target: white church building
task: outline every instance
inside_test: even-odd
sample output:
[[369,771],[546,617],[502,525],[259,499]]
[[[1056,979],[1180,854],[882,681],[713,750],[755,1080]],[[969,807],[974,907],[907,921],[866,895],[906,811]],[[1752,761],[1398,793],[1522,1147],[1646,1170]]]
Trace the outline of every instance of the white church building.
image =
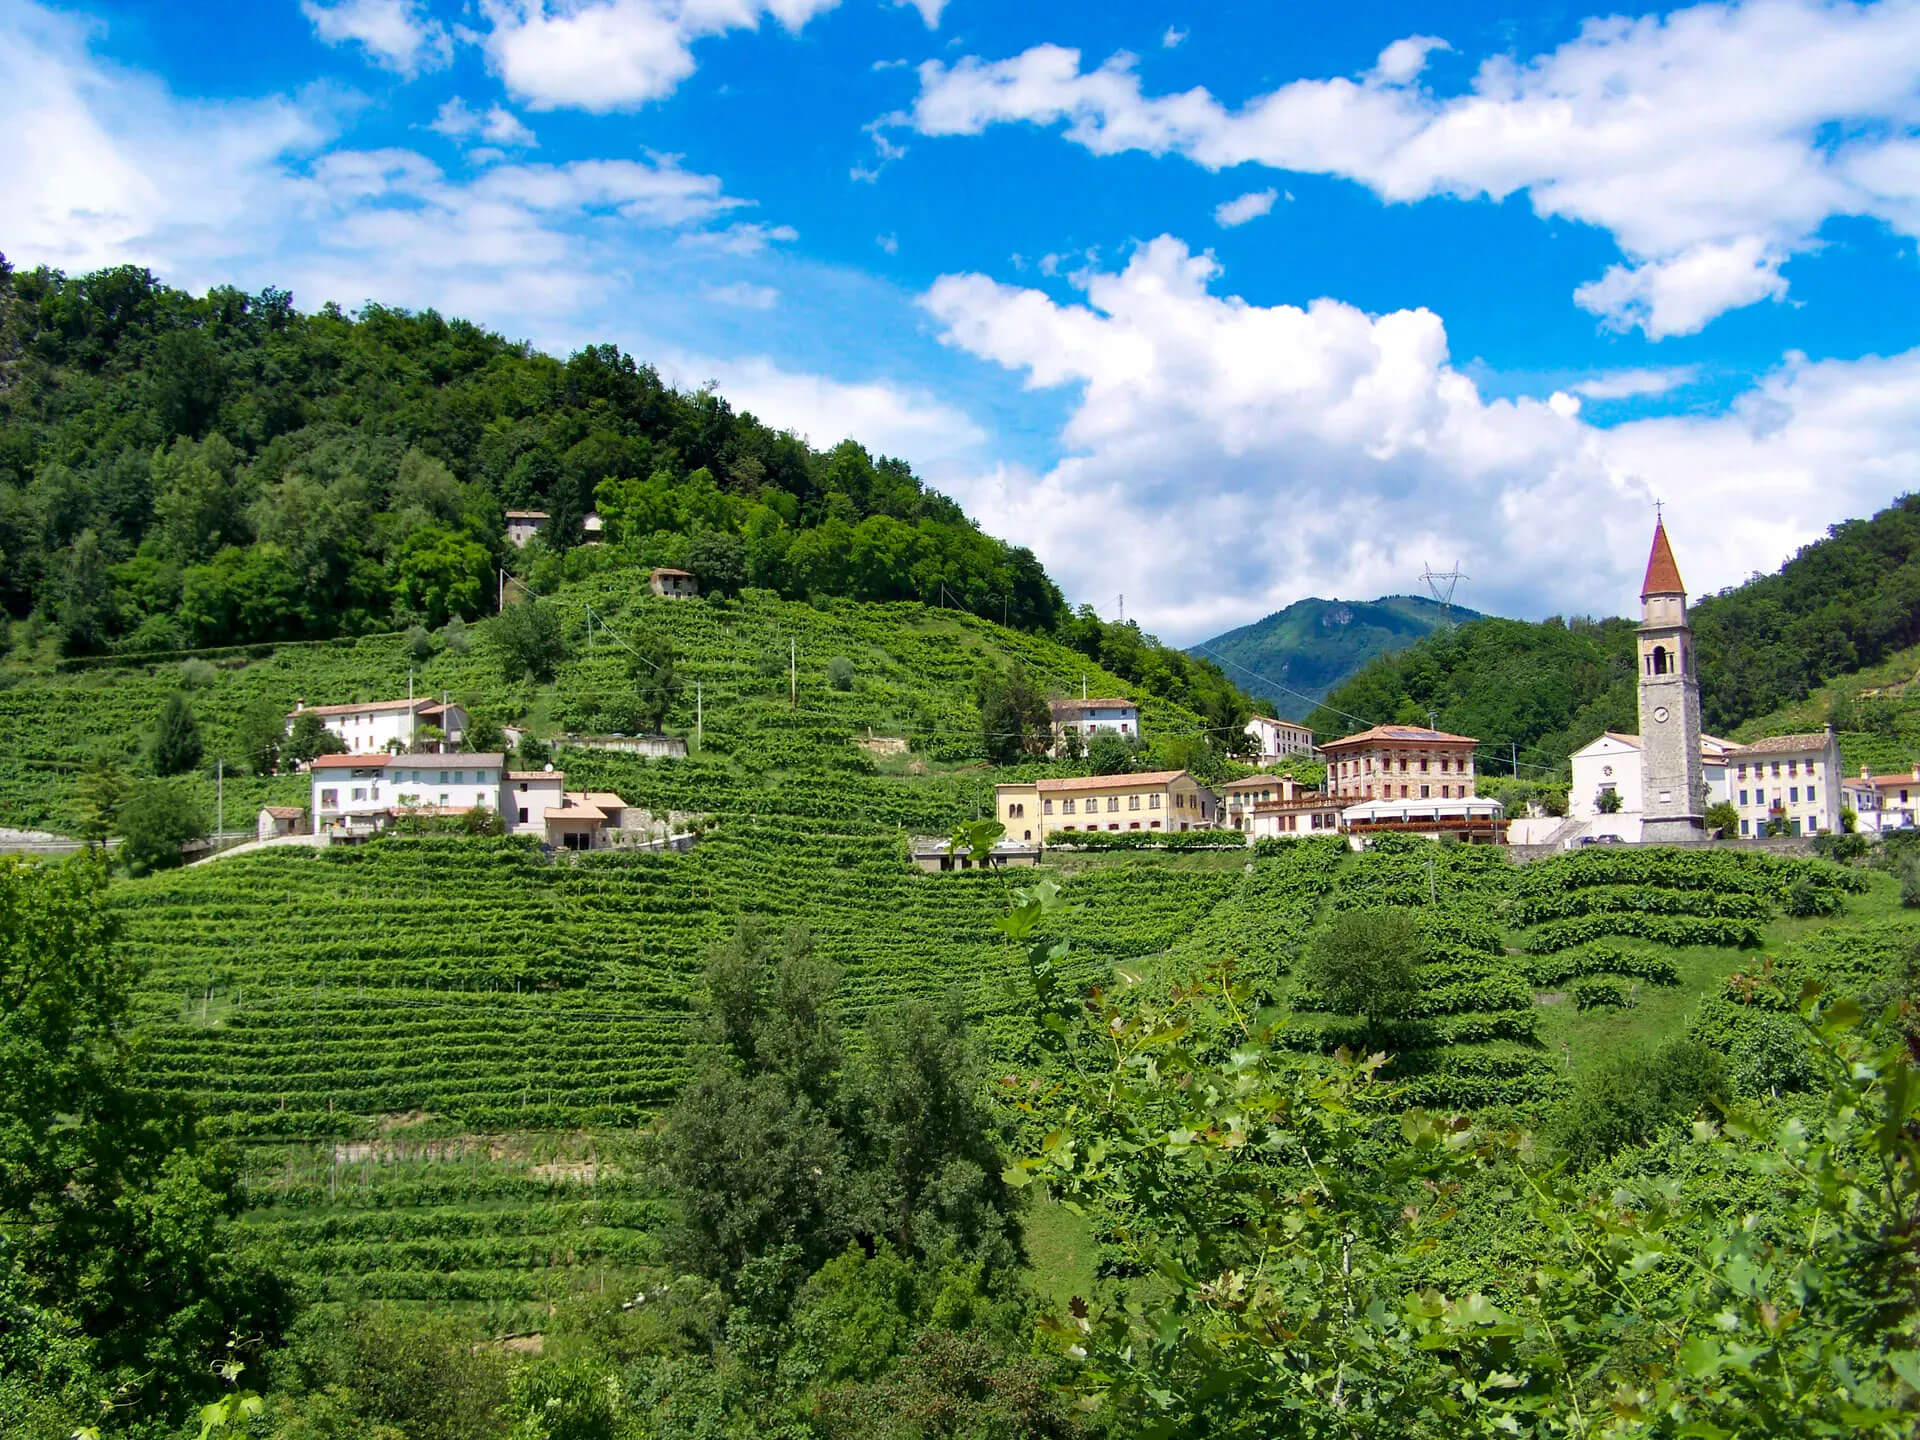
[[[1568,810],[1569,817],[1591,822],[1586,834],[1617,836],[1626,842],[1639,842],[1645,792],[1640,735],[1609,731],[1572,755]],[[1730,798],[1728,754],[1739,747],[1733,742],[1704,734],[1700,736],[1702,773],[1706,788],[1705,806],[1709,808]],[[1604,797],[1610,793],[1618,797],[1617,807],[1608,811]]]

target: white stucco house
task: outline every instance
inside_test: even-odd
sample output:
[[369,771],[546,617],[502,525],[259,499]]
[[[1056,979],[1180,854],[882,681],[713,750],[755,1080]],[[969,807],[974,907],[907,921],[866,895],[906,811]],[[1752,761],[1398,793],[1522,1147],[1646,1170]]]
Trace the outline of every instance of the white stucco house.
[[1055,749],[1070,735],[1077,735],[1083,745],[1099,734],[1113,734],[1129,740],[1137,740],[1141,732],[1138,705],[1134,702],[1121,698],[1055,700],[1051,705]]
[[1255,715],[1246,723],[1245,733],[1254,738],[1258,746],[1258,755],[1261,762],[1270,762],[1291,755],[1313,756],[1316,752],[1312,731],[1304,725],[1271,717]]
[[378,833],[406,815],[454,816],[480,810],[497,813],[507,833],[532,835],[557,848],[592,850],[608,848],[626,828],[628,805],[614,792],[567,792],[564,771],[515,771],[505,768],[504,754],[462,754],[335,755],[316,758],[311,768],[313,814],[316,834],[354,838]]
[[317,716],[325,728],[341,741],[348,755],[373,755],[412,748],[422,727],[437,727],[453,744],[462,738],[469,719],[462,706],[425,696],[408,699],[311,706],[301,702],[286,716],[288,732],[305,713]]

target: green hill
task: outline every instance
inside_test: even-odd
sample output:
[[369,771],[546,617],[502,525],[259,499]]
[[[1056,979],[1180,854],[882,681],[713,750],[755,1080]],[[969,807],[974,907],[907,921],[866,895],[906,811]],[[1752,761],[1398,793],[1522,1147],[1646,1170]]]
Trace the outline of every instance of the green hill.
[[[1304,721],[1328,692],[1378,656],[1400,650],[1442,625],[1442,607],[1426,597],[1399,595],[1366,602],[1306,598],[1253,623],[1189,647],[1189,653],[1226,663],[1234,680],[1251,695],[1272,700],[1280,717]],[[1476,618],[1476,612],[1455,607],[1450,614],[1455,621]]]

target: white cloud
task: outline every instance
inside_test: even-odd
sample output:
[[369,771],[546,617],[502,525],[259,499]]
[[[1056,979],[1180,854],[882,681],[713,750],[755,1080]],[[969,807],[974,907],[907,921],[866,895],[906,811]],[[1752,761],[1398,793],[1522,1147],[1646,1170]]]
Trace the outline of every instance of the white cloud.
[[508,110],[496,103],[483,114],[469,107],[462,98],[456,96],[442,104],[429,128],[450,138],[463,140],[478,137],[496,147],[521,148],[537,148],[538,142],[534,132]]
[[780,292],[773,287],[742,282],[735,282],[708,288],[705,293],[708,298],[716,303],[731,307],[756,310],[770,310],[778,304]]
[[[15,140],[12,163],[0,169],[0,213],[8,217],[6,248],[18,264],[48,263],[75,271],[128,262],[150,265],[181,285],[280,283],[313,304],[329,298],[354,306],[369,298],[474,315],[496,324],[549,324],[627,283],[643,246],[671,252],[671,239],[725,223],[748,203],[726,193],[718,177],[683,169],[675,157],[577,161],[561,165],[501,163],[466,180],[452,179],[428,157],[406,148],[329,150],[340,125],[324,92],[306,99],[200,103],[178,99],[151,78],[103,63],[89,48],[98,31],[67,15],[32,5],[5,3],[0,11],[0,128]],[[792,231],[783,226],[733,223],[713,238],[723,250],[749,249]],[[465,109],[441,113],[449,129],[502,134],[505,125]]]
[[794,33],[811,18],[834,7],[839,0],[480,0],[480,9],[490,28],[483,41],[489,63],[510,90],[535,110],[571,108],[600,113],[635,108],[671,94],[697,67],[690,47],[695,40],[737,29],[757,30],[762,19],[769,16]]
[[[1306,594],[1368,595],[1406,590],[1426,560],[1458,560],[1476,579],[1470,604],[1507,613],[1618,611],[1631,604],[1651,525],[1651,500],[1663,498],[1689,583],[1706,590],[1775,564],[1834,520],[1867,513],[1920,483],[1920,350],[1887,361],[1786,363],[1721,418],[1672,417],[1601,428],[1583,422],[1578,398],[1489,400],[1450,361],[1443,322],[1425,309],[1372,316],[1334,299],[1266,308],[1214,293],[1217,264],[1165,235],[1139,249],[1121,271],[1083,274],[1084,303],[1065,303],[976,274],[942,276],[922,300],[952,346],[1024,375],[1029,389],[1067,387],[1076,397],[1059,443],[1064,458],[1043,474],[992,466],[948,487],[990,530],[1030,544],[1073,596],[1128,590],[1130,611],[1172,640],[1192,640],[1243,623]],[[1132,576],[1175,577],[1166,584],[1123,584]]]
[[949,0],[890,0],[896,8],[911,7],[919,13],[927,29],[932,30],[939,28],[942,13]]
[[737,222],[722,229],[691,232],[682,236],[679,243],[686,247],[713,250],[730,256],[743,257],[760,254],[776,243],[789,243],[798,239],[798,232],[791,225],[770,225],[760,222]]
[[876,236],[876,243],[883,252],[889,255],[898,254],[899,246],[897,235],[892,233]]
[[1591,399],[1604,401],[1658,395],[1693,383],[1698,376],[1698,366],[1664,368],[1640,368],[1615,371],[1593,377],[1570,386],[1575,394]]
[[1190,32],[1170,24],[1161,37],[1161,44],[1163,48],[1170,49],[1177,48],[1188,36]]
[[949,477],[977,470],[987,435],[968,415],[925,390],[886,381],[845,382],[785,369],[764,356],[733,360],[682,355],[668,356],[659,369],[668,381],[688,388],[713,379],[738,410],[748,411],[777,428],[792,430],[819,448],[853,437],[873,453],[909,457],[917,473],[940,484]]
[[1422,34],[1395,40],[1380,53],[1372,75],[1384,85],[1396,86],[1409,84],[1425,70],[1431,52],[1452,50],[1452,46],[1443,39]]
[[1270,213],[1278,197],[1278,191],[1270,188],[1261,191],[1249,192],[1217,206],[1213,212],[1215,221],[1223,227],[1233,228]]
[[322,41],[331,45],[358,44],[372,63],[409,77],[450,63],[454,39],[446,26],[430,17],[422,0],[301,0],[301,9]]
[[1722,311],[1784,294],[1780,263],[1810,245],[1831,215],[1874,216],[1906,235],[1920,235],[1920,2],[1907,0],[1854,5],[1815,0],[1752,0],[1745,5],[1705,4],[1664,16],[1588,20],[1573,40],[1524,62],[1496,56],[1482,64],[1465,94],[1441,96],[1414,84],[1436,39],[1414,35],[1386,47],[1374,69],[1356,79],[1299,79],[1230,110],[1203,89],[1148,97],[1129,54],[1086,71],[1078,51],[1044,44],[1006,60],[922,64],[920,93],[904,122],[925,135],[973,135],[996,123],[1065,124],[1067,137],[1096,153],[1180,154],[1212,170],[1245,163],[1355,179],[1391,203],[1443,196],[1500,200],[1524,190],[1537,213],[1598,226],[1613,235],[1627,261],[1580,290],[1578,300],[1613,324],[1665,335],[1694,332]]

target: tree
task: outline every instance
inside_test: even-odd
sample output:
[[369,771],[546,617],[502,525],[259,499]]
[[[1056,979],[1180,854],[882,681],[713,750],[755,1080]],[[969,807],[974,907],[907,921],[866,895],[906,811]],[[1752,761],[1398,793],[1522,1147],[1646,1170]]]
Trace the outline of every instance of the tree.
[[1651,1138],[1666,1123],[1690,1119],[1711,1102],[1725,1097],[1727,1084],[1724,1062],[1716,1052],[1695,1040],[1673,1039],[1650,1054],[1637,1051],[1616,1053],[1582,1076],[1574,1093],[1552,1119],[1547,1130],[1559,1148],[1578,1165],[1590,1165]]
[[836,1112],[840,1044],[828,1007],[838,976],[814,955],[810,935],[793,929],[779,942],[759,923],[749,920],[709,954],[699,1028],[703,1050],[696,1075],[669,1111],[657,1146],[662,1180],[680,1215],[669,1246],[682,1262],[719,1283],[737,1298],[760,1291],[783,1297],[860,1230],[857,1195],[848,1175],[848,1159]]
[[1127,738],[1109,731],[1101,731],[1092,737],[1087,747],[1086,759],[1091,775],[1115,775],[1127,773],[1134,769],[1136,748]]
[[207,837],[210,819],[193,793],[177,780],[140,780],[132,788],[118,815],[118,828],[123,841],[120,854],[135,875],[182,864],[184,845]]
[[638,719],[646,733],[662,734],[667,715],[684,687],[677,674],[675,652],[670,640],[664,633],[646,632],[635,637],[627,654],[627,671],[634,689]]
[[1004,671],[985,669],[976,677],[976,699],[980,711],[983,743],[989,756],[1000,763],[1010,763],[1022,757],[1045,753],[1052,743],[1052,710],[1044,693],[1032,683],[1023,667],[1017,664]]
[[426,626],[440,626],[453,617],[478,614],[492,571],[492,559],[485,547],[465,534],[429,525],[415,530],[402,545],[398,561],[395,599],[402,609],[422,616]]
[[113,590],[106,559],[93,529],[82,530],[66,554],[62,566],[63,585],[57,613],[58,642],[62,655],[92,654],[104,649],[114,624]]
[[1596,807],[1600,814],[1610,815],[1619,813],[1624,803],[1618,790],[1610,787],[1603,787],[1598,793],[1596,799]]
[[830,688],[839,692],[847,692],[852,690],[855,677],[855,671],[852,662],[843,656],[834,656],[829,661],[826,668],[826,676]]
[[89,760],[76,786],[76,809],[78,814],[80,835],[90,843],[96,843],[117,832],[119,812],[129,796],[131,787],[118,756],[102,749]]
[[405,640],[408,655],[416,664],[423,665],[433,657],[436,649],[432,633],[423,625],[415,624],[409,628]]
[[295,764],[306,765],[321,755],[343,753],[346,747],[339,737],[326,727],[320,716],[309,710],[302,710],[295,718],[281,750],[282,757]]
[[686,569],[695,576],[704,595],[730,596],[738,592],[746,580],[746,545],[739,535],[729,532],[703,529],[695,532],[689,544]]
[[149,757],[155,773],[163,777],[181,774],[197,767],[202,759],[203,747],[192,708],[183,693],[175,691],[163,703],[150,744]]
[[[215,1156],[200,1153],[189,1113],[138,1086],[130,1037],[135,964],[117,944],[116,922],[105,906],[106,861],[90,856],[55,865],[0,858],[0,1086],[6,1122],[0,1125],[0,1335],[0,1358],[11,1358],[14,1306],[23,1306],[56,1336],[84,1340],[99,1392],[124,1414],[159,1418],[217,1386],[211,1372],[234,1331],[271,1343],[288,1316],[283,1291],[236,1253],[227,1223],[241,1209],[237,1169]],[[0,1368],[0,1408],[8,1398],[9,1363]]]
[[287,724],[280,706],[269,696],[262,695],[250,704],[241,718],[239,740],[243,758],[254,775],[263,777],[275,774],[282,748],[287,743]]
[[981,1079],[969,1037],[964,1005],[951,992],[939,1005],[923,999],[904,1002],[876,1017],[868,1029],[863,1082],[852,1109],[864,1133],[866,1159],[879,1178],[879,1199],[888,1238],[903,1253],[981,1257],[1003,1267],[1017,1258],[1007,1230],[1010,1195],[1001,1179],[992,1124],[979,1098]]
[[529,678],[542,683],[551,681],[558,665],[567,657],[563,623],[559,613],[551,604],[536,598],[529,599],[510,605],[488,624],[487,638],[496,655],[504,678],[511,684]]
[[1299,970],[1299,978],[1321,1006],[1335,1013],[1362,1016],[1370,1026],[1405,1014],[1418,992],[1417,968],[1425,953],[1425,943],[1417,924],[1405,910],[1376,909],[1337,912],[1310,944]]
[[1718,831],[1722,837],[1738,836],[1740,818],[1738,809],[1729,802],[1722,801],[1709,807],[1703,816],[1705,827]]
[[474,753],[503,753],[508,749],[505,731],[498,721],[483,716],[470,719],[462,738],[462,750]]

